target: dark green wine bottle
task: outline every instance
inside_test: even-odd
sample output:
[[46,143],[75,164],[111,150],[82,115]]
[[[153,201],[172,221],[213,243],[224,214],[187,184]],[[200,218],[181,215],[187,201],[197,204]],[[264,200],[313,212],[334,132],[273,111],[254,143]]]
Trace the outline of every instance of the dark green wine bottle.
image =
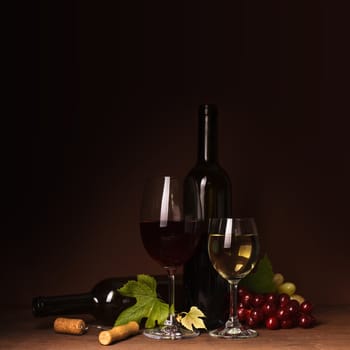
[[[55,296],[37,296],[32,299],[32,316],[39,317],[61,315],[91,315],[99,325],[108,326],[113,326],[119,314],[127,308],[134,305],[136,301],[136,298],[122,296],[118,291],[128,280],[135,280],[135,277],[121,277],[117,278],[111,278],[105,279],[99,282],[88,292],[80,294],[74,294]],[[168,286],[168,280],[167,276],[156,276],[157,284],[157,290],[158,294],[163,300],[167,300]]]
[[[195,181],[199,189],[203,222],[201,238],[194,255],[184,266],[184,273],[183,277],[186,301],[187,308],[193,305],[197,306],[206,314],[206,323],[208,329],[213,329],[221,325],[225,322],[228,309],[228,284],[213,268],[208,255],[208,239],[207,224],[209,218],[218,217],[231,217],[231,183],[229,178],[225,171],[218,163],[218,132],[217,109],[215,105],[210,105],[206,104],[199,107],[198,140],[198,157],[197,162],[193,169],[189,172],[185,180],[185,184]],[[191,194],[190,185],[185,191],[185,208],[187,202],[191,202]]]

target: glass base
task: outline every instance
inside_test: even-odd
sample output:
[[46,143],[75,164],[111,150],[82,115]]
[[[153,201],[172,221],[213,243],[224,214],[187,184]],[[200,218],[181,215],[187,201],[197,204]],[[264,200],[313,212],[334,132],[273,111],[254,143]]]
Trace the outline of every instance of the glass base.
[[258,332],[252,329],[248,329],[242,326],[238,326],[240,327],[223,327],[210,331],[209,334],[211,336],[220,338],[239,339],[243,339],[256,337],[258,334]]
[[160,327],[158,327],[150,329],[145,329],[143,333],[146,336],[153,339],[166,340],[175,340],[179,339],[190,338],[198,336],[201,333],[198,331],[192,331],[184,328],[179,325],[175,324],[177,325],[168,325]]

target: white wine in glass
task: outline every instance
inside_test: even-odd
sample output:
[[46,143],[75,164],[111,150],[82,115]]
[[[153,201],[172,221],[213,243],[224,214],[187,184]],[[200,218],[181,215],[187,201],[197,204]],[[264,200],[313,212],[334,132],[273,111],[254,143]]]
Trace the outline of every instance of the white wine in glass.
[[210,336],[226,338],[249,338],[254,337],[258,334],[255,330],[243,327],[238,320],[237,309],[237,292],[239,281],[252,271],[258,259],[259,253],[259,243],[258,234],[254,218],[212,218],[209,221],[208,233],[209,231],[208,248],[209,257],[213,266],[220,276],[228,281],[230,289],[230,297],[229,318],[224,326],[209,332]]

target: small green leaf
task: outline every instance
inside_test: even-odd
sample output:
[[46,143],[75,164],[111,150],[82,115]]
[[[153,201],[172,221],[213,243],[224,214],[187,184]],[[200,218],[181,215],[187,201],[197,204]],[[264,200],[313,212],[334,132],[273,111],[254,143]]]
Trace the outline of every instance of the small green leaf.
[[155,292],[156,295],[157,282],[155,278],[151,276],[144,274],[140,274],[138,275],[137,276],[137,281],[141,283],[143,283],[149,286],[151,290]]
[[117,291],[122,295],[136,298],[136,303],[122,312],[120,314],[115,322],[115,326],[127,323],[130,321],[135,321],[140,323],[142,319],[147,318],[145,326],[147,328],[151,328],[155,327],[156,323],[161,324],[166,320],[169,310],[168,304],[158,298],[156,290],[157,282],[153,277],[146,275],[137,275],[137,281],[132,280],[127,282],[127,283]]
[[193,305],[188,313],[183,312],[182,314],[186,315],[180,318],[180,320],[181,324],[186,328],[190,330],[193,330],[193,326],[198,329],[202,328],[206,330],[206,328],[205,324],[201,317],[205,317],[204,313],[201,310],[194,306]]
[[256,293],[264,293],[275,292],[276,288],[273,282],[273,276],[274,274],[272,269],[272,265],[267,255],[265,255],[258,263],[255,270],[240,281],[240,286],[247,288],[250,291]]

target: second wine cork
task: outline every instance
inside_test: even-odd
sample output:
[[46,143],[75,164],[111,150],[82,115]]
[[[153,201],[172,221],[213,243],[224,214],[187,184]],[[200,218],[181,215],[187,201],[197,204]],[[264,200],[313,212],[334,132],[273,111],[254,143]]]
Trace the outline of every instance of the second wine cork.
[[114,342],[124,339],[133,335],[136,335],[139,331],[139,324],[135,321],[130,321],[130,322],[124,325],[116,326],[109,330],[100,332],[99,336],[99,340],[100,344],[104,345],[108,345]]
[[80,319],[66,318],[57,318],[54,322],[54,329],[56,333],[80,335],[86,332],[86,325],[84,321]]

